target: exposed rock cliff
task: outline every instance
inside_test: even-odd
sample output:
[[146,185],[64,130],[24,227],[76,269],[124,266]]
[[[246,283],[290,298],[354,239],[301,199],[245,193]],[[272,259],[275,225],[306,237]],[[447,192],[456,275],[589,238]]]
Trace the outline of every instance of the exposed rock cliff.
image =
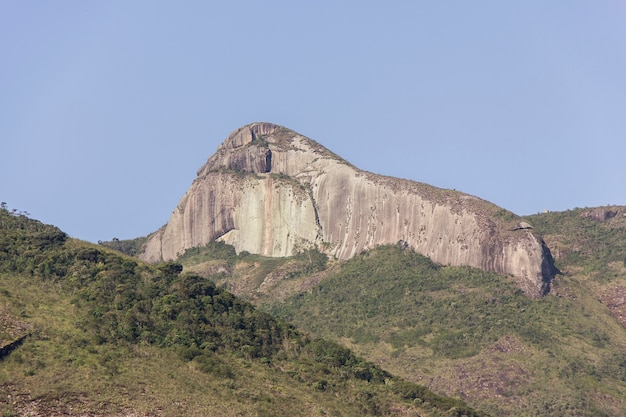
[[267,123],[253,123],[233,132],[198,172],[198,176],[173,212],[167,225],[149,237],[142,258],[151,262],[174,259],[188,248],[202,246],[213,240],[220,239],[235,246],[237,250],[271,256],[287,256],[306,248],[315,246],[325,253],[340,259],[346,259],[377,245],[401,242],[439,263],[450,265],[468,265],[516,277],[519,286],[529,295],[537,296],[546,292],[556,271],[549,251],[540,236],[513,214],[479,198],[459,192],[440,189],[421,183],[377,175],[359,170],[312,140],[283,127]]

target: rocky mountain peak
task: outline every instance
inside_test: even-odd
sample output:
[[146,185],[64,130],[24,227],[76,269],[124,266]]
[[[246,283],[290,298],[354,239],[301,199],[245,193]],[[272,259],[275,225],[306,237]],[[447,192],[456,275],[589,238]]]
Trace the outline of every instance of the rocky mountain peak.
[[217,150],[198,171],[198,176],[202,176],[214,171],[234,171],[252,173],[271,173],[289,175],[301,173],[314,159],[322,157],[340,161],[341,159],[325,148],[314,141],[284,127],[264,122],[250,124],[233,131]]
[[280,126],[271,123],[263,122],[257,122],[242,127],[232,132],[226,140],[220,146],[218,150],[223,148],[230,149],[235,149],[248,144],[265,136],[270,135],[280,128]]
[[198,171],[198,176],[173,212],[167,225],[149,237],[142,258],[153,262],[174,259],[188,249],[218,239],[235,246],[237,250],[269,256],[288,256],[313,246],[333,257],[347,259],[377,245],[401,242],[417,251],[444,265],[468,265],[503,274],[513,274],[522,290],[533,297],[546,293],[556,270],[547,247],[541,238],[531,227],[520,227],[521,218],[477,197],[416,182],[378,175],[359,170],[314,141],[286,128],[270,123],[252,123],[234,131]]

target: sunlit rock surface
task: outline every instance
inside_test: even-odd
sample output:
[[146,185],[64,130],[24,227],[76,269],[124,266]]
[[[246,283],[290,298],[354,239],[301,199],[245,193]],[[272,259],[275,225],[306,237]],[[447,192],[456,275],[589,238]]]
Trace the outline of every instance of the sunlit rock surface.
[[422,183],[378,175],[359,170],[314,141],[288,129],[268,123],[256,123],[242,127],[232,133],[198,172],[198,176],[181,200],[164,227],[150,236],[141,258],[150,262],[174,259],[186,250],[219,239],[233,245],[238,252],[244,251],[270,256],[288,256],[307,248],[314,247],[338,259],[346,259],[381,244],[400,243],[444,265],[468,265],[486,270],[515,276],[518,284],[528,295],[539,296],[547,291],[555,270],[550,252],[539,235],[526,223],[522,228],[519,217],[482,199],[460,192],[436,188]]

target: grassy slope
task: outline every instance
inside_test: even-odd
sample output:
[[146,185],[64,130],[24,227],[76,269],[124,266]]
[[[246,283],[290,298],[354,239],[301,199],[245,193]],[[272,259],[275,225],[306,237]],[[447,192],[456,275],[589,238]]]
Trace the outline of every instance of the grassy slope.
[[[622,292],[626,285],[626,207],[601,207],[592,209],[577,209],[559,212],[540,214],[527,217],[544,235],[544,239],[552,251],[557,265],[565,277],[577,282],[590,292],[607,303],[612,293]],[[605,213],[613,216],[601,221],[593,217],[594,213],[604,218]],[[567,292],[567,285],[564,285],[562,290]],[[557,279],[557,291],[561,280]]]
[[0,379],[0,411],[5,415],[212,415],[299,416],[322,415],[479,415],[457,401],[436,396],[421,387],[395,378],[333,343],[310,339],[291,327],[255,310],[209,282],[189,274],[180,274],[175,264],[165,264],[155,268],[104,248],[69,239],[58,229],[2,211],[0,215],[0,298],[3,345],[27,335],[23,342],[1,358]]
[[[203,372],[196,362],[183,360],[174,350],[145,345],[119,344],[95,344],[86,339],[83,331],[75,327],[73,318],[78,314],[66,295],[54,288],[35,286],[20,277],[1,275],[2,288],[21,288],[11,293],[11,300],[19,300],[20,315],[35,327],[33,335],[4,361],[1,374],[3,399],[10,395],[15,403],[5,403],[3,411],[21,415],[34,407],[42,416],[72,408],[75,414],[88,411],[109,415],[135,412],[144,415],[230,416],[235,415],[298,415],[303,416],[327,413],[331,415],[358,415],[359,401],[339,398],[297,382],[287,372],[279,372],[272,366],[226,354],[219,355],[223,369],[216,374]],[[339,387],[338,392],[345,394],[350,391]],[[368,390],[367,384],[361,384],[361,389]]]
[[420,381],[438,392],[462,396],[472,404],[496,415],[619,415],[626,406],[626,364],[622,358],[626,343],[626,332],[597,300],[572,281],[570,287],[577,299],[550,296],[540,300],[529,300],[506,278],[468,268],[439,267],[419,255],[393,247],[384,247],[346,262],[338,272],[310,291],[273,305],[270,311],[322,336],[338,340],[388,370],[409,379]]

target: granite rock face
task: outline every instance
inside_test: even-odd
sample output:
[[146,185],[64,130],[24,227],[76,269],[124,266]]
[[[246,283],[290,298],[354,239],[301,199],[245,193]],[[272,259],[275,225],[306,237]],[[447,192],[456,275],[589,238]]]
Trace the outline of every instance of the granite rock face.
[[173,212],[166,226],[150,236],[144,248],[143,259],[150,262],[175,259],[187,249],[205,245],[212,240],[221,240],[233,245],[238,250],[270,256],[288,256],[313,246],[337,259],[347,259],[377,245],[400,243],[444,265],[467,265],[502,274],[512,274],[520,287],[530,296],[539,296],[546,293],[556,270],[549,250],[539,235],[530,227],[520,227],[520,218],[511,213],[477,197],[455,191],[441,189],[417,182],[382,176],[359,170],[314,141],[288,129],[268,123],[254,123],[234,131],[198,171],[198,176]]

